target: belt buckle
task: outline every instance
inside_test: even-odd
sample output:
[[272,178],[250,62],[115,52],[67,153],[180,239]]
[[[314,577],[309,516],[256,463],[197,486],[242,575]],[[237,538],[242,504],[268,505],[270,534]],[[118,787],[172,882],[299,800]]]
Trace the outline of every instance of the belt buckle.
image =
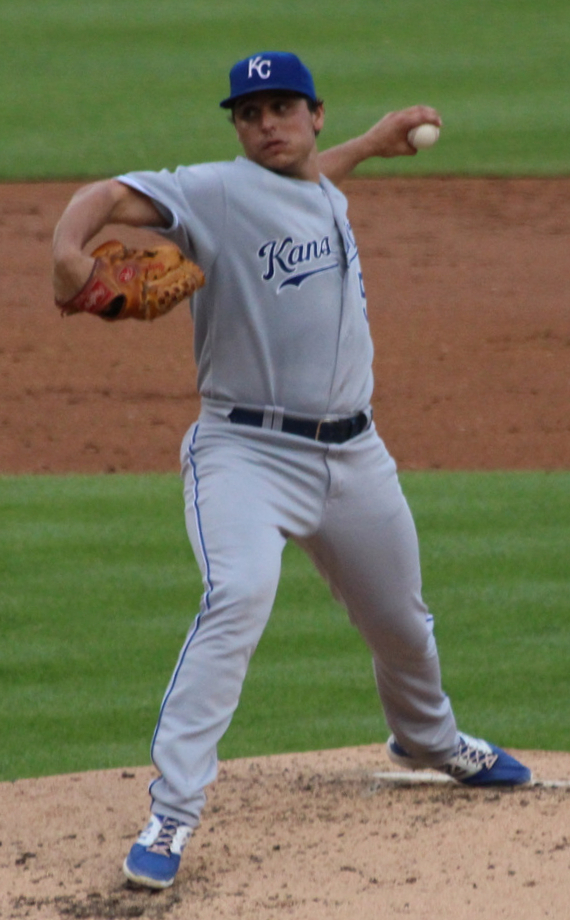
[[319,420],[316,431],[314,441],[320,441],[321,427],[325,424],[331,423],[335,420],[329,417],[326,417]]

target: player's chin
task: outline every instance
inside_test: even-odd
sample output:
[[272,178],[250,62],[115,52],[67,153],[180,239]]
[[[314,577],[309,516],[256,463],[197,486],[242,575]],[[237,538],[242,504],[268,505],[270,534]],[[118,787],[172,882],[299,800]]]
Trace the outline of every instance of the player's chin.
[[284,171],[291,166],[292,157],[285,147],[274,145],[276,146],[265,148],[260,151],[256,159],[259,165],[265,166],[266,168],[277,171]]

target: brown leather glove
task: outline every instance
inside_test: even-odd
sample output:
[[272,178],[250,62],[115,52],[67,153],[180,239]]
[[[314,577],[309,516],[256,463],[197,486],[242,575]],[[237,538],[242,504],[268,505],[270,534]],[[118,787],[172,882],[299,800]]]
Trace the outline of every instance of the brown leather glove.
[[119,241],[110,240],[97,247],[92,254],[96,261],[89,279],[81,290],[70,300],[65,303],[55,301],[63,316],[78,313],[90,313],[108,321],[131,318],[149,321],[165,314],[184,299],[191,297],[193,293],[205,284],[204,274],[198,266],[186,258],[174,244],[166,244],[144,250],[129,249]]

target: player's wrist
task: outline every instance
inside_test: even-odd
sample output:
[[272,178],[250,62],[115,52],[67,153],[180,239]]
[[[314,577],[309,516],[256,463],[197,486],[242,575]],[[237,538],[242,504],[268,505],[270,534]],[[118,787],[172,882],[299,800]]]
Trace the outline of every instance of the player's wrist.
[[84,287],[92,272],[95,260],[80,251],[64,251],[58,253],[54,252],[54,260],[53,283],[55,296],[57,303],[64,303],[72,298]]
[[362,159],[367,159],[375,157],[387,158],[393,155],[392,146],[385,127],[385,125],[379,124],[374,126],[361,137],[361,146],[363,154]]

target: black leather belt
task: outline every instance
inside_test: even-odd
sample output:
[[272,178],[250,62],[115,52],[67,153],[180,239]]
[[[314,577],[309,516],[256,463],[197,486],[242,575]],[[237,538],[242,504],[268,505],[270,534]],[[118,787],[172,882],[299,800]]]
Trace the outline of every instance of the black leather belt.
[[[343,443],[353,438],[362,432],[369,425],[369,417],[364,411],[351,417],[335,420],[323,419],[319,420],[305,419],[285,415],[278,430],[325,443]],[[264,412],[237,407],[229,413],[229,418],[232,423],[248,425],[256,427],[263,427],[264,417]]]

